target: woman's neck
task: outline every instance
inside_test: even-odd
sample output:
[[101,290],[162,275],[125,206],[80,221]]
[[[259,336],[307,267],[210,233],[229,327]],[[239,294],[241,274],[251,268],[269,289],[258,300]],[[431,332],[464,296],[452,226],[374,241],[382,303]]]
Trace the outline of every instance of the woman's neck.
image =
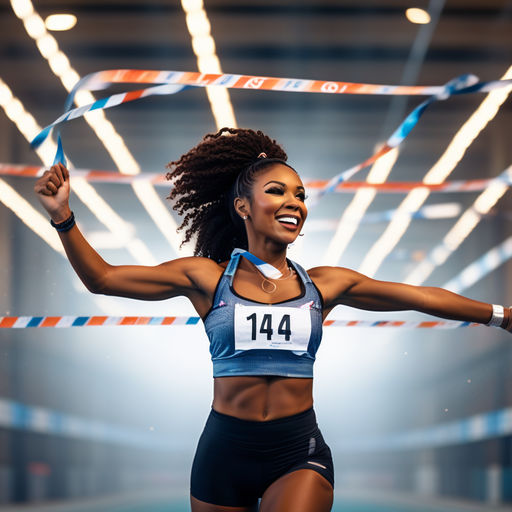
[[261,247],[256,247],[249,245],[248,252],[261,259],[265,262],[273,266],[282,272],[284,272],[288,265],[286,259],[286,254],[287,252],[286,247],[282,248]]

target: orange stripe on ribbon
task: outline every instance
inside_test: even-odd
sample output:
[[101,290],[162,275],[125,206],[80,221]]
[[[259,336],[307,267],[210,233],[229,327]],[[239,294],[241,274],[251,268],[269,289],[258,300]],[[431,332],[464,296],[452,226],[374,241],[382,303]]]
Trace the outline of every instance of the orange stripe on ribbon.
[[424,321],[420,323],[419,323],[418,327],[421,328],[432,328],[437,326],[441,324],[443,322],[433,321]]
[[120,322],[119,325],[135,325],[137,322],[137,318],[139,317],[123,317]]
[[62,317],[60,316],[47,316],[49,317],[45,317],[39,326],[40,327],[55,327],[59,321]]
[[108,317],[106,316],[92,316],[87,323],[87,325],[92,326],[99,326],[103,325],[106,321]]
[[15,323],[17,319],[17,317],[4,317],[0,322],[0,328],[12,328]]
[[142,90],[133,91],[126,93],[124,100],[123,98],[123,102],[125,102],[135,100],[141,97],[145,90],[144,89]]

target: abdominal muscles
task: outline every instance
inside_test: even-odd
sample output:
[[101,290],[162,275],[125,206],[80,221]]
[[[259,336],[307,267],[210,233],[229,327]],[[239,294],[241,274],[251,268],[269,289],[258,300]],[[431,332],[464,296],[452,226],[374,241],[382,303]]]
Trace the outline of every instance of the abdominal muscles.
[[255,421],[266,421],[296,414],[309,408],[313,405],[312,390],[312,378],[294,378],[275,376],[236,376],[232,377],[218,377],[214,379],[214,398],[212,406],[218,412],[243,419]]

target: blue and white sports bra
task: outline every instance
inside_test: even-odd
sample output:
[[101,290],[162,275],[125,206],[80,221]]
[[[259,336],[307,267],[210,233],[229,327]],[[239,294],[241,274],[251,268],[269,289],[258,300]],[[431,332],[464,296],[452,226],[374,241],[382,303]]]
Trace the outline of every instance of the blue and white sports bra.
[[217,286],[212,307],[204,320],[205,329],[210,341],[210,352],[213,361],[213,377],[259,375],[268,375],[309,378],[313,377],[313,365],[322,335],[322,300],[318,290],[305,270],[295,262],[289,261],[302,281],[303,292],[298,297],[271,305],[249,300],[238,295],[233,288],[233,279],[242,254],[233,254]]

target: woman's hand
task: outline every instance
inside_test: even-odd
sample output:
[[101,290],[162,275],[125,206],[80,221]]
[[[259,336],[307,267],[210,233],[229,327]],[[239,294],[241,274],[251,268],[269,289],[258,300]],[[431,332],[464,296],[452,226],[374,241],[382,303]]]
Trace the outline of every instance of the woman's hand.
[[44,172],[43,176],[37,180],[34,190],[39,200],[52,219],[56,223],[60,223],[67,219],[71,214],[68,201],[70,192],[69,171],[62,163],[58,163],[50,168],[50,170]]

